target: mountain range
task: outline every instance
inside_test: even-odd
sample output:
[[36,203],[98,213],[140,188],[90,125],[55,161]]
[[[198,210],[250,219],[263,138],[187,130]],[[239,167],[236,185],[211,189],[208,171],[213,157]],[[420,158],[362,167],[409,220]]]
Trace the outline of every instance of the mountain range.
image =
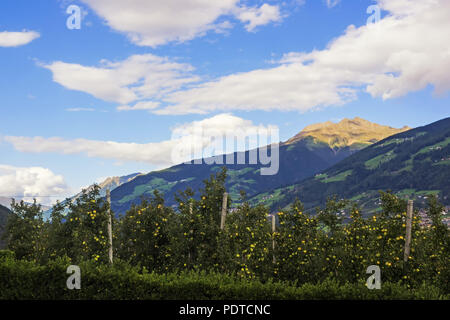
[[273,210],[283,209],[298,198],[302,201],[307,209],[324,204],[327,198],[333,195],[357,201],[368,212],[378,209],[378,190],[390,190],[400,196],[416,200],[419,205],[424,204],[427,195],[432,194],[439,195],[441,201],[446,205],[450,205],[450,117],[431,124],[393,135],[359,151],[327,169],[303,181],[279,188],[267,193],[261,193],[251,198],[249,202],[266,204]]
[[[118,176],[106,178],[103,182],[97,184],[100,188],[99,192],[101,197],[105,197],[107,189],[111,191],[125,183],[129,182],[142,173],[134,173],[129,175],[118,177]],[[82,194],[82,190],[80,192],[73,196],[62,201],[62,204],[66,204],[68,202],[75,202]],[[51,216],[52,208],[50,207],[46,208],[43,208],[43,215],[46,220]],[[90,186],[86,188],[87,191],[92,190],[93,186],[94,185],[90,185]]]
[[1,205],[5,207],[9,208],[11,204],[11,198],[5,197],[0,197],[0,205]]
[[[116,214],[124,214],[132,204],[140,203],[142,197],[152,196],[154,190],[158,190],[163,194],[167,205],[175,205],[174,196],[177,191],[184,190],[189,187],[193,190],[197,190],[202,187],[202,181],[226,165],[228,175],[226,187],[232,199],[236,203],[239,199],[241,190],[245,191],[249,198],[271,191],[284,186],[292,185],[327,169],[366,147],[391,135],[409,130],[409,126],[398,129],[373,123],[360,118],[344,119],[338,123],[328,122],[313,125],[305,128],[298,134],[279,145],[279,171],[277,175],[265,176],[260,174],[261,164],[226,164],[208,165],[206,160],[199,164],[181,164],[165,169],[135,176],[129,181],[118,186],[111,192],[112,208]],[[246,151],[245,156],[248,160],[250,151]],[[240,153],[234,153],[233,156],[236,160]]]
[[[373,123],[357,117],[353,119],[344,119],[337,123],[329,121],[308,126],[291,138],[279,144],[279,171],[277,175],[265,176],[260,174],[261,164],[223,164],[209,165],[204,161],[200,164],[181,164],[163,170],[155,171],[146,174],[136,173],[121,177],[111,177],[99,184],[101,196],[105,196],[107,188],[111,190],[112,209],[118,215],[124,214],[132,204],[139,204],[142,197],[150,197],[156,189],[164,196],[167,205],[175,205],[174,196],[177,192],[190,188],[196,191],[203,186],[203,181],[226,165],[228,174],[226,187],[234,203],[238,203],[241,189],[245,191],[251,204],[264,204],[274,211],[285,208],[298,198],[305,204],[306,210],[324,204],[327,198],[333,195],[357,201],[368,212],[378,209],[378,190],[391,190],[399,195],[416,199],[423,203],[427,194],[438,194],[445,205],[450,203],[450,117],[429,125],[413,129],[406,126],[398,129]],[[76,201],[80,193],[64,201]],[[243,153],[247,160],[251,150]],[[235,159],[242,153],[233,153]],[[44,215],[48,217],[51,211],[47,210]]]
[[[11,206],[12,198],[6,197],[0,197],[0,205],[1,205],[9,209],[11,208]],[[44,211],[47,210],[51,209],[51,206],[41,205],[41,206]],[[18,202],[19,202],[24,198],[22,197],[15,197],[15,201]],[[26,202],[24,203],[31,204],[31,202],[24,201]]]
[[[150,197],[156,189],[164,196],[167,205],[175,205],[174,198],[175,193],[189,188],[196,190],[202,187],[203,181],[226,165],[228,174],[226,187],[234,203],[238,202],[241,190],[245,191],[250,204],[262,204],[270,208],[272,212],[286,208],[298,198],[302,201],[307,211],[323,205],[328,197],[335,195],[358,202],[366,214],[379,209],[378,190],[390,190],[400,196],[415,199],[418,206],[423,205],[428,194],[436,194],[445,205],[450,205],[450,117],[428,125],[412,129],[405,127],[398,129],[376,124],[360,118],[344,119],[338,123],[328,122],[308,126],[296,135],[279,145],[279,157],[280,161],[278,174],[265,176],[260,174],[261,165],[241,164],[209,165],[204,161],[200,164],[181,164],[166,169],[145,174],[136,173],[121,177],[111,177],[100,183],[100,196],[105,196],[107,188],[111,190],[112,208],[116,215],[124,214],[132,204],[139,204],[142,197]],[[7,198],[0,198],[0,234],[3,233],[11,199]],[[82,193],[78,194],[64,201],[75,201]],[[45,218],[50,216],[51,209],[44,212]],[[247,160],[251,150],[244,153]],[[235,159],[242,153],[233,153]],[[0,241],[0,248],[5,244]]]

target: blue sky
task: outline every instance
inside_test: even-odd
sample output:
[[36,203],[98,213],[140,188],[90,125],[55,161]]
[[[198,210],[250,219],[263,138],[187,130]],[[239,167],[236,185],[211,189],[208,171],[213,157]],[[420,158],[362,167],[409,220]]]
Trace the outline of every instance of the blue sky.
[[[34,195],[63,197],[103,177],[125,175],[134,172],[146,172],[169,165],[162,160],[166,151],[160,143],[171,139],[174,128],[201,123],[229,122],[228,126],[278,126],[281,140],[286,140],[309,124],[358,116],[374,122],[395,127],[424,125],[449,116],[449,77],[442,71],[450,67],[449,23],[444,17],[450,10],[448,2],[425,0],[420,2],[406,0],[378,1],[354,0],[330,1],[323,0],[249,1],[227,0],[205,2],[200,0],[131,1],[105,0],[59,1],[2,0],[0,6],[0,108],[2,123],[0,130],[0,196]],[[76,5],[82,10],[81,29],[67,29],[68,5]],[[367,8],[378,4],[382,19],[369,28]],[[128,154],[135,148],[147,148],[149,143],[154,143],[145,155],[133,157]],[[108,152],[108,141],[116,143],[117,153]]]

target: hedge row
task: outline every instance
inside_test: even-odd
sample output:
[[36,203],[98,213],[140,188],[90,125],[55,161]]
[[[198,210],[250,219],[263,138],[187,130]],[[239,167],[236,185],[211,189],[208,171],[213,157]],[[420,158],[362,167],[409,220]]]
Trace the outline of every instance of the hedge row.
[[133,300],[137,299],[154,300],[307,300],[322,299],[326,300],[343,299],[434,299],[450,299],[450,296],[442,295],[436,287],[425,285],[416,289],[410,289],[398,283],[384,283],[381,290],[370,290],[366,288],[363,281],[358,284],[339,284],[333,280],[328,280],[318,284],[305,284],[299,287],[294,284],[269,281],[265,283],[217,273],[195,272],[160,274],[141,272],[125,263],[119,262],[112,267],[105,265],[97,265],[91,262],[81,263],[81,290],[69,290],[66,286],[66,281],[69,276],[66,272],[67,267],[71,262],[60,259],[44,266],[25,261],[19,261],[3,253],[0,257],[0,299],[20,299],[57,300],[76,299],[89,300],[93,299],[112,300]]

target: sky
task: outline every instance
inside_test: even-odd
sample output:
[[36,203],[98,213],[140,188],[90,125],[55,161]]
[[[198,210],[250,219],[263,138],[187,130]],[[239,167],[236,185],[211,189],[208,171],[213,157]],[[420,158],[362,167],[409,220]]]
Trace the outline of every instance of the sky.
[[81,188],[111,176],[122,176],[137,172],[148,172],[174,165],[173,149],[190,141],[204,147],[208,145],[204,132],[269,132],[275,127],[279,141],[285,141],[310,124],[359,117],[381,124],[399,128],[405,125],[412,127],[422,126],[449,116],[450,62],[450,2],[446,0],[284,0],[76,0],[1,0],[0,8],[0,197],[37,197],[39,201],[49,204],[78,192]]

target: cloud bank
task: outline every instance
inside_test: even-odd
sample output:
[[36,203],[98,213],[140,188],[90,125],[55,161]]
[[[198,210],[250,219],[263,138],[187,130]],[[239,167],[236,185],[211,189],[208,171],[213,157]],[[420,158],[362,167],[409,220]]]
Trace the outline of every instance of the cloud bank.
[[[16,150],[21,152],[38,153],[83,154],[89,157],[111,159],[121,162],[142,162],[158,166],[167,166],[176,164],[196,158],[206,157],[220,154],[224,152],[242,151],[248,149],[244,144],[239,150],[235,149],[230,150],[215,148],[216,142],[213,138],[219,136],[230,135],[240,132],[246,136],[269,135],[271,130],[277,129],[272,126],[255,125],[250,121],[228,114],[220,114],[213,117],[198,121],[179,125],[172,129],[172,139],[153,143],[127,143],[111,141],[101,141],[85,139],[79,139],[69,140],[58,137],[45,138],[41,137],[4,136],[3,140],[13,145]],[[175,154],[178,150],[186,150],[186,146],[190,146],[194,149],[199,150],[199,154]],[[259,146],[257,141],[250,141],[253,147]],[[267,142],[262,141],[260,146],[264,146]]]
[[58,61],[48,64],[41,65],[52,72],[54,81],[69,89],[84,92],[102,100],[126,104],[137,100],[154,98],[159,99],[166,94],[179,88],[186,84],[200,80],[197,76],[193,76],[188,73],[194,70],[191,65],[174,62],[165,57],[161,57],[150,54],[134,55],[123,61],[115,62],[104,60],[100,61],[100,66],[86,66]]
[[276,67],[229,75],[212,81],[202,83],[191,89],[172,93],[164,98],[170,106],[155,113],[168,114],[206,113],[219,110],[257,110],[306,111],[328,106],[338,106],[356,100],[359,93],[366,92],[375,98],[392,99],[423,89],[430,85],[434,86],[436,94],[442,94],[450,90],[450,75],[447,71],[450,66],[450,44],[447,40],[450,36],[450,2],[443,0],[412,1],[408,0],[379,0],[379,6],[390,13],[378,23],[358,27],[350,25],[343,35],[330,42],[326,49],[309,52],[295,52],[286,54]]
[[[361,93],[368,93],[374,98],[391,99],[400,97],[433,85],[436,94],[445,94],[450,88],[450,41],[450,2],[445,0],[379,0],[378,5],[388,14],[377,23],[357,27],[350,25],[343,34],[330,42],[325,49],[308,52],[289,52],[271,67],[233,74],[206,81],[195,75],[195,70],[193,66],[150,54],[132,56],[121,62],[102,61],[99,66],[85,66],[58,61],[44,66],[52,71],[54,80],[69,89],[85,92],[103,100],[117,102],[119,111],[145,110],[157,114],[173,115],[188,114],[206,114],[214,112],[229,112],[233,110],[295,111],[304,112],[330,106],[339,106],[356,100]],[[279,11],[264,4],[260,7],[236,9],[236,1],[208,1],[184,1],[179,10],[183,13],[183,8],[198,8],[204,5],[217,15],[232,8],[239,19],[246,23],[248,31],[253,30],[257,25],[278,19]],[[104,5],[105,1],[88,0],[94,4]],[[134,1],[130,6],[133,13],[135,4],[141,1]],[[154,2],[148,1],[149,8],[153,8]],[[112,1],[112,7],[118,4]],[[168,3],[175,5],[175,1]]]
[[38,32],[32,31],[13,32],[3,31],[4,32],[0,32],[0,47],[16,47],[25,45],[40,37],[40,35]]
[[41,203],[45,204],[50,203],[52,199],[47,196],[62,196],[69,190],[64,180],[63,176],[55,174],[50,169],[39,167],[18,167],[0,164],[0,195],[7,197],[22,198],[30,202],[34,197]]
[[264,4],[260,7],[247,7],[240,4],[241,0],[170,0],[160,1],[138,0],[81,0],[94,10],[96,14],[103,18],[111,28],[127,35],[130,41],[136,45],[154,47],[172,42],[184,42],[205,35],[208,31],[220,32],[231,27],[230,18],[235,17],[246,24],[246,30],[253,31],[256,26],[265,25],[272,22],[283,19],[279,13],[279,5]]

